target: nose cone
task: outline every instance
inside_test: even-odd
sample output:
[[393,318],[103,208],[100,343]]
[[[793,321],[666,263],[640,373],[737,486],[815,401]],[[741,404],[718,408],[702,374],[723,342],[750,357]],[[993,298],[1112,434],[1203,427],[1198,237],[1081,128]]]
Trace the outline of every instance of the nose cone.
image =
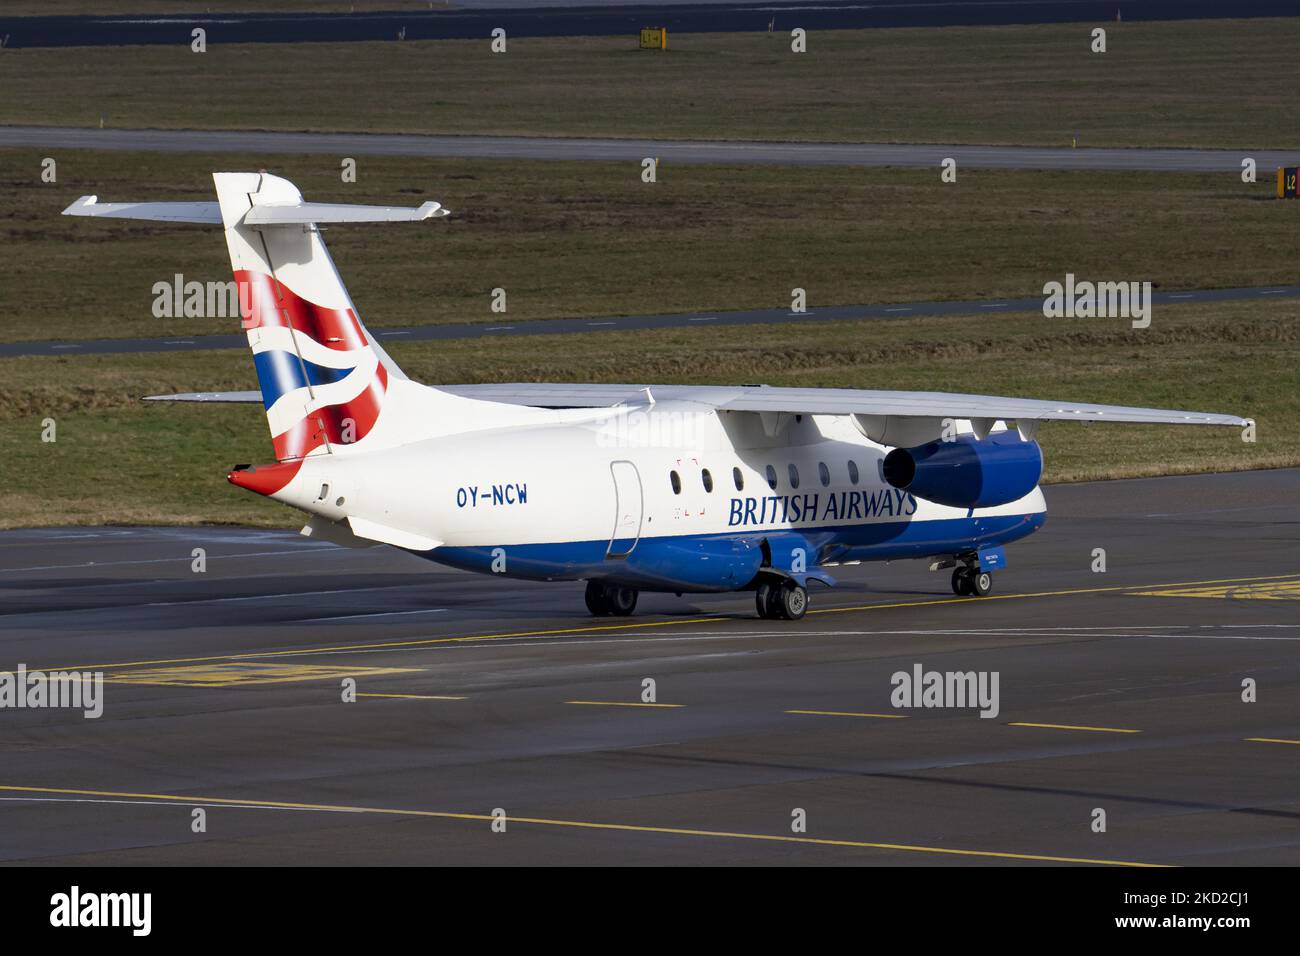
[[285,488],[297,474],[302,465],[302,460],[259,466],[236,465],[227,475],[228,481],[235,485],[265,496],[271,496]]

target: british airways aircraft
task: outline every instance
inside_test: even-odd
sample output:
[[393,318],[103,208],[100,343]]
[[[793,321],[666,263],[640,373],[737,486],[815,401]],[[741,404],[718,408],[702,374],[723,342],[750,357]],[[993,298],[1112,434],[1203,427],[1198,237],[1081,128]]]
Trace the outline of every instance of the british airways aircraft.
[[586,605],[594,615],[631,615],[640,592],[754,592],[759,616],[793,621],[805,615],[810,582],[834,586],[829,567],[866,561],[930,558],[932,570],[952,568],[951,585],[957,595],[985,596],[1006,560],[1003,546],[1033,533],[1045,523],[1037,424],[1052,420],[1245,426],[1248,420],[1230,415],[945,393],[725,385],[513,384],[429,387],[409,380],[362,323],[322,241],[319,224],[415,221],[447,215],[437,202],[414,209],[310,203],[287,180],[265,173],[216,173],[216,202],[100,203],[91,195],[72,204],[64,214],[215,225],[224,229],[260,391],[154,396],[162,400],[263,403],[276,463],[232,468],[228,481],[307,513],[303,534],[351,547],[383,543],[452,567],[533,580],[586,581]]

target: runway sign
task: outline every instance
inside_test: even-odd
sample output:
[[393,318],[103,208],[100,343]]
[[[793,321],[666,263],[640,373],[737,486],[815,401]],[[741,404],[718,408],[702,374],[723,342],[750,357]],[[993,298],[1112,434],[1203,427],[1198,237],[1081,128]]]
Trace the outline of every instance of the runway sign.
[[640,43],[639,45],[641,49],[657,49],[666,50],[667,46],[667,32],[666,28],[643,28],[640,32]]
[[1280,167],[1277,172],[1277,198],[1297,198],[1297,189],[1298,167]]

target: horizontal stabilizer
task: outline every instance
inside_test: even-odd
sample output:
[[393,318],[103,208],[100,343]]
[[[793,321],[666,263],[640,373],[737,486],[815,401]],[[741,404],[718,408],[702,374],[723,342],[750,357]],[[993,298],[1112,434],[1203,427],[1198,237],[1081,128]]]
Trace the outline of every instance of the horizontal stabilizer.
[[[404,222],[444,217],[450,212],[436,202],[429,201],[416,208],[370,205],[314,203],[272,203],[251,206],[242,218],[242,223],[249,226],[302,225],[325,223]],[[221,226],[223,222],[218,202],[99,203],[96,196],[83,196],[64,210],[63,215],[114,218],[179,223],[192,223]]]
[[201,403],[263,403],[263,397],[261,391],[253,390],[252,391],[206,392],[181,393],[168,395],[145,396],[144,401],[192,402]]
[[99,203],[96,196],[82,196],[63,211],[63,215],[114,218],[181,223],[194,223],[212,225],[222,225],[222,219],[218,203],[210,201],[182,202],[114,203]]
[[368,205],[311,203],[254,205],[243,217],[243,224],[251,226],[326,223],[377,222],[394,222],[417,221],[449,215],[437,202],[429,201],[417,208]]

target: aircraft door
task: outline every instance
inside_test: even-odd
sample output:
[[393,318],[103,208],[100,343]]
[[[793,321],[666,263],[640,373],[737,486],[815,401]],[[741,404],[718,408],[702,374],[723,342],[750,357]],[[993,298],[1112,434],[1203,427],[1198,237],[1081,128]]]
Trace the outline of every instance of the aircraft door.
[[626,558],[633,550],[639,538],[643,512],[643,491],[638,471],[632,461],[613,461],[610,466],[616,493],[616,506],[614,526],[606,557],[608,559]]

